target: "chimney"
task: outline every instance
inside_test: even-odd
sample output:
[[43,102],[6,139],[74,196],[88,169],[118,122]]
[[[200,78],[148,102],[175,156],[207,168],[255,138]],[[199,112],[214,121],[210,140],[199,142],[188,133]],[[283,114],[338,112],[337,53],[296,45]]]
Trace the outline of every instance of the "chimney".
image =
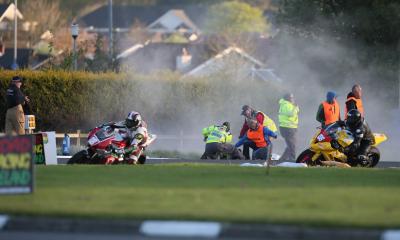
[[181,55],[178,55],[176,58],[176,70],[182,72],[186,70],[191,64],[192,57],[186,49],[187,48],[183,48],[182,51]]

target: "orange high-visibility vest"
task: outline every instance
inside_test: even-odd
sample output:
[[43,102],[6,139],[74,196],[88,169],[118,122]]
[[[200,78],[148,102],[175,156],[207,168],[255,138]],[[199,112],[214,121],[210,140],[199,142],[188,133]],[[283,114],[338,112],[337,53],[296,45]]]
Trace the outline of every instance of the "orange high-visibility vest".
[[362,117],[364,117],[364,111],[363,104],[361,99],[358,99],[354,97],[351,97],[347,98],[346,102],[345,115],[345,119],[347,119],[347,115],[348,111],[347,106],[347,102],[351,100],[354,100],[356,103],[357,110],[360,112]]
[[267,142],[264,137],[264,133],[263,128],[264,128],[260,123],[258,127],[256,130],[253,130],[249,129],[247,133],[247,138],[253,142],[254,142],[257,147],[262,148],[267,146]]
[[326,101],[322,102],[324,113],[325,119],[325,123],[324,121],[325,126],[335,122],[339,120],[340,118],[340,107],[337,101],[335,99],[334,102],[331,104]]

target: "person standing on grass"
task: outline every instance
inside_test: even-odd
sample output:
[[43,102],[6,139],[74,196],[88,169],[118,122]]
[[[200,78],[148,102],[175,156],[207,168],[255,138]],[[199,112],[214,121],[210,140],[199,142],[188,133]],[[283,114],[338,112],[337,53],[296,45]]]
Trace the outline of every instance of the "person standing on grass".
[[5,133],[8,135],[17,135],[15,134],[21,135],[25,134],[25,119],[23,105],[29,103],[29,98],[23,94],[21,90],[22,80],[19,76],[14,76],[8,88],[6,93],[7,103],[7,109],[5,123]]
[[347,115],[349,111],[354,109],[358,110],[363,118],[365,117],[364,107],[363,106],[363,102],[361,98],[362,96],[362,89],[360,85],[359,84],[355,84],[352,88],[351,92],[349,94],[348,92],[346,103],[345,113],[345,117],[347,120]]
[[339,104],[336,99],[336,95],[337,96],[335,92],[329,91],[326,97],[326,101],[323,101],[320,105],[317,112],[316,119],[317,121],[321,123],[321,127],[324,128],[329,125],[340,120],[341,120],[340,115],[340,108]]
[[279,126],[280,132],[286,143],[286,148],[279,160],[282,161],[294,161],[296,158],[296,140],[297,136],[298,120],[299,108],[295,102],[294,97],[292,93],[287,93],[283,98],[279,100]]

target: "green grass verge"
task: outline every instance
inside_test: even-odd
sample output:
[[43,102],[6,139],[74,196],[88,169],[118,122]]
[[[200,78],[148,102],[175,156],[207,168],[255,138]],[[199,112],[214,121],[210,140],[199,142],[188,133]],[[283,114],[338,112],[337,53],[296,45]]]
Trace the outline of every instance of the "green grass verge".
[[0,196],[0,213],[24,215],[142,219],[169,219],[212,220],[234,222],[293,224],[316,226],[328,226],[382,228],[400,227],[400,171],[395,169],[346,169],[324,168],[302,169],[272,168],[268,177],[263,168],[198,164],[170,164],[166,165],[118,166],[36,166],[36,189],[33,195]]

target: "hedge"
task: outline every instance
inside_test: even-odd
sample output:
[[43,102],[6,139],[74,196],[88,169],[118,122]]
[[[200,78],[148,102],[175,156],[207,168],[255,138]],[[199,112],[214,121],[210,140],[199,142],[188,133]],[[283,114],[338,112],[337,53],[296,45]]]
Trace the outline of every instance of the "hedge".
[[183,78],[178,74],[167,72],[162,72],[146,76],[132,73],[99,73],[56,71],[36,71],[23,70],[19,71],[0,71],[1,98],[0,107],[3,116],[0,121],[0,129],[4,131],[4,124],[6,108],[5,97],[5,92],[12,76],[17,74],[24,78],[23,92],[30,97],[32,113],[36,116],[37,130],[73,131],[79,129],[85,131],[103,122],[123,120],[129,111],[134,110],[141,112],[144,119],[148,122],[152,129],[161,132],[172,132],[180,130],[196,132],[207,125],[224,121],[231,121],[234,127],[239,127],[243,120],[240,114],[242,104],[250,104],[276,118],[277,104],[278,99],[282,92],[279,87],[263,82],[247,79],[238,80],[223,74],[216,75],[208,78]]

